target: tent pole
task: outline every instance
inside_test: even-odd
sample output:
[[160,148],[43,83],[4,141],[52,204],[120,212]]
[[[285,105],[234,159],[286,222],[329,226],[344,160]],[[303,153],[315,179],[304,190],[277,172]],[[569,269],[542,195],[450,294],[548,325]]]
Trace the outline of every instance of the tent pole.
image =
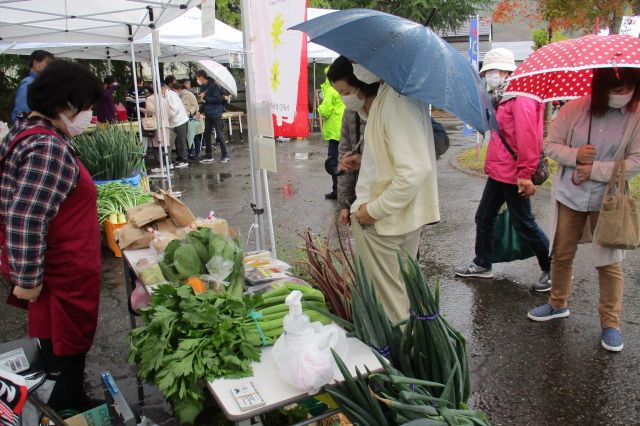
[[263,189],[262,182],[260,178],[259,157],[257,146],[257,124],[255,98],[255,84],[253,54],[251,43],[252,32],[250,12],[251,0],[241,0],[241,12],[243,35],[243,42],[245,57],[244,63],[245,67],[247,113],[249,146],[251,170],[252,188],[252,206],[254,218],[254,224],[256,239],[256,250],[260,250],[264,248],[264,218]]
[[134,46],[133,41],[130,45],[131,51],[131,60],[133,73],[135,97],[136,112],[138,124],[138,133],[141,142],[143,140],[141,120],[140,112],[139,107],[139,98],[138,93],[139,89],[138,86],[137,69],[135,57]]
[[112,65],[111,60],[109,57],[107,60],[107,69],[108,75],[112,75]]
[[156,46],[159,46],[159,35],[158,30],[152,30],[152,40],[150,47],[152,66],[152,72],[157,113],[156,118],[157,133],[159,146],[160,164],[163,177],[166,176],[169,193],[172,193],[172,187],[170,166],[169,157],[169,150],[164,137],[164,131],[162,126],[164,114],[169,112],[163,111],[162,95],[162,84],[159,77],[158,54],[156,51]]
[[274,232],[273,220],[270,197],[268,181],[268,176],[267,171],[263,169],[262,171],[264,187],[265,191],[265,201],[266,211],[268,215],[268,221],[270,236],[270,242],[272,257],[277,258],[275,237]]

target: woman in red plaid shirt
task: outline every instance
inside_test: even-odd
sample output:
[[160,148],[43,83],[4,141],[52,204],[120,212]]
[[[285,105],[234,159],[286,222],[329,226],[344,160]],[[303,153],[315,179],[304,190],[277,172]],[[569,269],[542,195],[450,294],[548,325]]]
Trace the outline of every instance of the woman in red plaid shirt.
[[101,257],[95,186],[89,173],[71,147],[70,138],[81,134],[92,121],[91,107],[102,96],[102,84],[89,70],[80,64],[60,60],[52,63],[38,76],[29,88],[27,100],[33,112],[11,130],[0,146],[0,265],[5,281],[12,286],[8,304],[28,309],[28,330],[30,336],[38,338],[47,371],[60,373],[48,403],[54,410],[73,409],[83,412],[96,404],[84,392],[83,379],[86,354],[91,347],[97,324],[100,289]]

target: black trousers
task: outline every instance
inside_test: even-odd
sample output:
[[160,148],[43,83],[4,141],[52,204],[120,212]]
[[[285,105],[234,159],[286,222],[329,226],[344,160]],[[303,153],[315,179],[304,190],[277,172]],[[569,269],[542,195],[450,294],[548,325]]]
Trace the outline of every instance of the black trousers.
[[205,154],[206,158],[213,158],[213,152],[212,143],[211,139],[212,129],[215,129],[216,135],[216,140],[219,144],[221,149],[221,155],[223,158],[228,156],[226,142],[224,138],[223,129],[222,118],[221,116],[211,117],[207,116],[205,119],[204,140],[205,150]]
[[504,183],[488,178],[475,218],[476,228],[475,258],[474,263],[479,266],[490,269],[492,265],[494,232],[494,228],[497,216],[502,205],[506,203],[516,231],[526,240],[530,243],[542,271],[550,272],[549,241],[546,235],[536,222],[532,212],[530,199],[522,197],[518,192],[517,185]]
[[173,129],[176,134],[175,144],[177,153],[177,160],[182,161],[186,160],[187,156],[187,142],[188,122],[187,122],[174,128]]
[[51,339],[39,339],[45,370],[48,373],[59,373],[47,405],[56,411],[67,409],[72,409],[82,412],[92,408],[92,405],[84,390],[84,374],[86,358],[86,354],[73,355],[67,356],[57,356],[53,352]]
[[[328,140],[328,158],[335,158],[337,161],[339,157],[339,140]],[[332,192],[337,194],[337,183],[338,177],[332,174]]]

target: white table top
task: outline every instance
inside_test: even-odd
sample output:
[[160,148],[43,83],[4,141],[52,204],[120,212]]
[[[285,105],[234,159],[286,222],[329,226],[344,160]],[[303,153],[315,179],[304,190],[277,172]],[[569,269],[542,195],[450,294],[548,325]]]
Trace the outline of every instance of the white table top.
[[[266,413],[309,397],[307,393],[297,389],[283,381],[278,375],[272,356],[272,347],[264,347],[262,351],[261,361],[252,363],[254,376],[241,379],[218,379],[206,384],[229,420],[238,421],[250,418],[261,414]],[[355,367],[359,369],[361,373],[366,374],[365,366],[372,372],[381,370],[382,366],[369,346],[355,338],[348,338],[349,350],[349,355],[345,362],[353,376],[355,376]],[[252,382],[255,386],[257,391],[265,401],[265,405],[250,411],[241,411],[232,393],[232,389],[246,382]],[[339,370],[333,378],[337,381],[344,381]]]
[[122,251],[124,259],[126,260],[136,275],[139,275],[139,271],[138,271],[136,266],[138,262],[144,258],[153,257],[153,252],[149,247],[144,249],[132,250],[126,250],[126,249]]

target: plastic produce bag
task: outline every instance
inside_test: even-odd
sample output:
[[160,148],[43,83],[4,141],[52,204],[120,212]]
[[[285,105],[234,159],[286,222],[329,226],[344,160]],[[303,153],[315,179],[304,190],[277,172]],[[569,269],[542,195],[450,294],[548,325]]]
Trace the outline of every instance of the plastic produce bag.
[[206,267],[209,275],[213,280],[222,282],[233,272],[234,262],[225,258],[221,256],[214,256],[207,262]]
[[132,292],[130,301],[132,310],[137,313],[140,309],[148,306],[150,302],[150,298],[149,294],[140,281],[136,281],[136,287]]
[[331,350],[335,350],[344,360],[348,355],[348,348],[345,331],[334,324],[325,326],[318,322],[311,324],[307,315],[303,313],[301,303],[302,293],[296,289],[287,296],[286,303],[289,307],[289,314],[284,317],[283,324],[284,332],[276,342],[273,348],[272,354],[279,376],[289,384],[312,395],[319,392],[322,387],[332,381],[337,368]]
[[348,345],[345,331],[334,324],[325,326],[319,323],[314,323],[314,332],[306,336],[294,339],[289,338],[285,335],[281,336],[275,344],[272,352],[279,376],[290,385],[307,392],[311,395],[318,393],[322,387],[332,381],[337,368],[330,349],[335,350],[343,360],[348,356]]

